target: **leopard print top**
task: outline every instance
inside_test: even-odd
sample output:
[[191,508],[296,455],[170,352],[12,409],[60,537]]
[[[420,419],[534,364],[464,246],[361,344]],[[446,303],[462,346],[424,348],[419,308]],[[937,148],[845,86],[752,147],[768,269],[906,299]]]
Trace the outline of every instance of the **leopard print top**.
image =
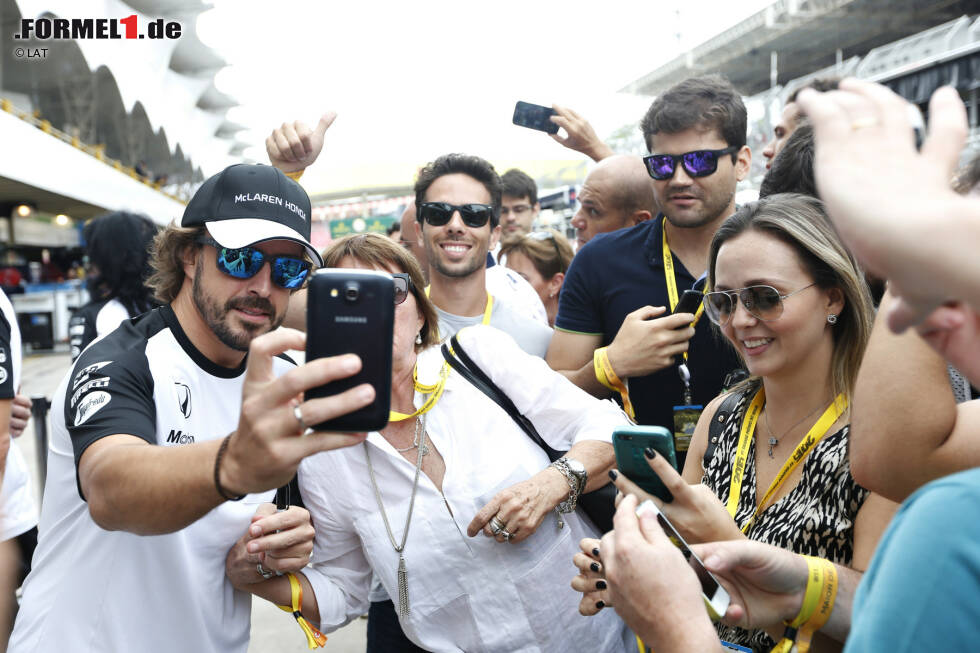
[[[848,566],[853,558],[854,521],[869,492],[855,482],[851,474],[848,452],[848,425],[835,432],[825,436],[804,460],[799,484],[778,501],[769,505],[758,517],[748,533],[748,538],[802,554],[824,558]],[[725,424],[716,447],[706,468],[702,482],[713,490],[723,504],[728,502],[732,470],[743,417],[754,391],[743,394]],[[755,464],[755,437],[750,445],[735,522],[741,527],[751,518],[757,505],[757,484]],[[723,640],[751,648],[759,653],[767,653],[777,644],[765,631],[744,629],[717,624],[718,634]]]

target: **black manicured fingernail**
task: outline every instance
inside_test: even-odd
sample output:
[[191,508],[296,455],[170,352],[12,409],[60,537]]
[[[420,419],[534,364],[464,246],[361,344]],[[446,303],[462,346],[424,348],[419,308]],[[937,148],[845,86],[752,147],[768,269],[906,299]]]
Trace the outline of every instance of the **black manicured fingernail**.
[[593,572],[598,572],[600,571],[600,567],[599,563],[595,562],[591,563],[590,568]]
[[596,602],[596,608],[600,610],[604,608],[606,606],[605,605],[604,601],[600,601],[602,600]]
[[651,447],[647,447],[644,451],[645,456],[650,460],[653,460],[656,456],[656,451]]
[[619,473],[615,470],[610,470],[608,473],[612,481],[613,481],[617,480],[618,474]]
[[592,551],[593,555],[596,557],[600,557],[600,550],[597,548],[593,548]]
[[607,586],[606,582],[604,580],[600,580],[596,582],[596,589],[600,590],[604,590],[608,587]]

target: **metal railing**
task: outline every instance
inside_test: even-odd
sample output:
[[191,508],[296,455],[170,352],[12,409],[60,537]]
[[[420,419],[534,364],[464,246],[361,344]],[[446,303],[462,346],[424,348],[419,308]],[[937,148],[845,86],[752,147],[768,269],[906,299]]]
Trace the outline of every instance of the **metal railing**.
[[137,172],[135,168],[123,164],[120,160],[105,156],[105,144],[94,145],[83,143],[79,138],[54,127],[49,120],[42,119],[37,111],[33,112],[24,111],[14,106],[8,99],[0,98],[0,110],[10,114],[36,127],[41,131],[54,137],[89,155],[122,173],[125,174],[175,201],[186,204],[186,199],[163,190],[163,182],[159,180],[155,182]]

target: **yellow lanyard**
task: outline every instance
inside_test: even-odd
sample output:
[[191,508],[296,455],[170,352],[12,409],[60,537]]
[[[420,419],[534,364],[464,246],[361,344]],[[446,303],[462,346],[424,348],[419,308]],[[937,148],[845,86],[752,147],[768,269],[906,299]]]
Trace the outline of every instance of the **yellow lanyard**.
[[[848,408],[848,400],[843,393],[837,396],[798,444],[793,453],[784,464],[761,500],[752,516],[741,529],[743,533],[747,533],[760,513],[765,509],[766,505],[789,475],[819,443],[833,425]],[[761,387],[750,404],[742,423],[732,474],[727,509],[730,515],[734,518],[737,511],[749,449],[757,421],[765,402],[765,390]]]
[[[487,292],[487,300],[482,321],[482,325],[489,325],[490,323],[494,301],[493,295]],[[425,287],[425,293],[427,297],[429,296],[431,285]]]
[[419,382],[417,375],[417,364],[413,372],[414,391],[429,395],[421,407],[411,414],[405,414],[392,410],[390,411],[389,418],[389,422],[397,422],[416,417],[429,411],[440,399],[450,372],[450,367],[448,362],[444,362],[439,375],[439,379],[436,384],[430,385],[426,385]]
[[[671,312],[673,312],[679,301],[679,297],[676,280],[672,255],[668,243],[666,228],[666,218],[663,218],[662,225],[662,236],[663,258],[668,295]],[[696,326],[703,312],[703,304],[696,309],[694,320],[690,323],[692,327]],[[687,359],[687,351],[684,355],[685,362]],[[710,292],[706,284],[705,292]]]

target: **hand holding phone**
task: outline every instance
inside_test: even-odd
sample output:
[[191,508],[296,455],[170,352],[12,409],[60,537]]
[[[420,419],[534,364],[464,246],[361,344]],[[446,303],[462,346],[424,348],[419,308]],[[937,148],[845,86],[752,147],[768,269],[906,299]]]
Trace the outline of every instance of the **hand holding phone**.
[[644,454],[645,449],[652,448],[677,470],[677,466],[673,434],[665,428],[658,426],[633,425],[617,428],[613,433],[612,438],[618,471],[644,491],[666,502],[673,502],[673,497],[660,478],[650,467]]
[[513,116],[513,123],[516,125],[545,132],[551,134],[556,134],[559,129],[558,125],[550,120],[550,117],[556,114],[555,110],[549,107],[518,101],[516,104]]
[[684,291],[675,308],[672,314],[685,313],[695,314],[698,309],[701,305],[704,297],[703,293],[692,289],[688,289]]
[[325,269],[315,273],[308,287],[306,358],[308,362],[317,358],[356,353],[362,360],[362,369],[356,375],[307,390],[305,397],[310,398],[331,396],[364,383],[374,385],[375,401],[364,408],[311,427],[318,431],[362,432],[380,430],[388,423],[390,407],[394,313],[394,281],[390,274],[380,271],[356,269]]
[[637,506],[636,513],[639,518],[648,512],[655,514],[659,524],[673,544],[679,548],[690,566],[694,571],[701,585],[702,597],[710,615],[713,620],[719,620],[724,616],[728,608],[730,601],[729,595],[716,578],[705,567],[703,563],[690,549],[685,541],[677,532],[675,528],[652,501],[648,500]]

